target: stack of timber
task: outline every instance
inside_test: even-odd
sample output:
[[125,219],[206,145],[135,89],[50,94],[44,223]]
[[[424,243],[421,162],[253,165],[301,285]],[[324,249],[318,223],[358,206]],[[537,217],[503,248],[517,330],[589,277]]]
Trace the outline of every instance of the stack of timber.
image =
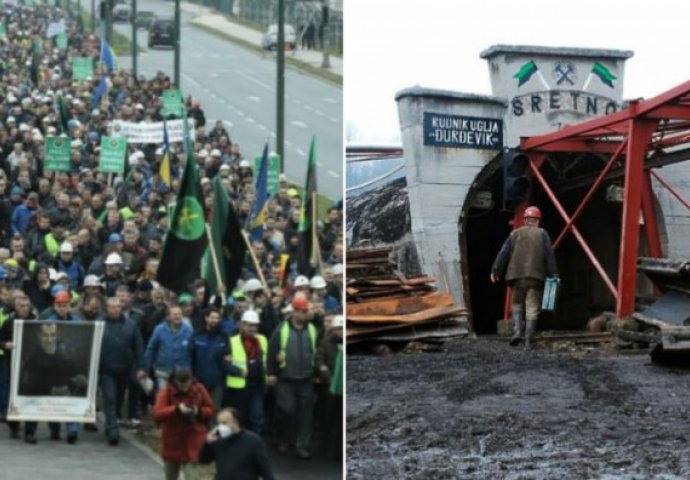
[[467,334],[466,309],[455,305],[451,294],[436,291],[433,277],[426,275],[407,277],[398,271],[396,264],[389,259],[390,247],[348,250],[346,267],[347,273],[347,328],[346,337],[348,343],[427,340]]

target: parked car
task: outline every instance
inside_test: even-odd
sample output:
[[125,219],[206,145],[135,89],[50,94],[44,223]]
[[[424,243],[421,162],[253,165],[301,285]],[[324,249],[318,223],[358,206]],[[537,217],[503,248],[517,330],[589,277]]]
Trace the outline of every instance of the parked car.
[[113,8],[112,15],[113,21],[119,21],[130,22],[132,10],[130,5],[124,0],[116,0],[115,5]]
[[[266,50],[273,50],[277,48],[278,24],[271,24],[262,37],[262,48]],[[286,49],[293,50],[296,48],[297,38],[295,28],[291,25],[285,23],[284,30],[284,41]]]
[[134,22],[136,28],[144,28],[148,29],[156,18],[155,13],[151,11],[137,11]]
[[151,48],[158,45],[163,45],[174,46],[175,38],[175,31],[173,19],[166,19],[156,18],[151,24],[149,30],[148,43],[148,47]]

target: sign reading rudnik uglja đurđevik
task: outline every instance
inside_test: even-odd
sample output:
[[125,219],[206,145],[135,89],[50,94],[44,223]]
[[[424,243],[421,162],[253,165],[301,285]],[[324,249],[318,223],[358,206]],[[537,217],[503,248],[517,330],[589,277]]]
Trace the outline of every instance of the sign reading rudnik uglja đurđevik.
[[424,112],[424,145],[453,148],[493,149],[498,150],[502,149],[503,127],[502,121],[496,119],[465,116],[458,116],[426,112]]

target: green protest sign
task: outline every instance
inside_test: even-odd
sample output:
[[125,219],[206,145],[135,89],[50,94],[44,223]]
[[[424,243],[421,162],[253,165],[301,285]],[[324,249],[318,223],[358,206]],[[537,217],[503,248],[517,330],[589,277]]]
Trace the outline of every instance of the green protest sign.
[[6,36],[6,27],[4,23],[0,23],[0,38],[5,38]]
[[34,5],[34,0],[25,0],[25,2],[24,2],[27,7],[33,7]]
[[103,137],[101,143],[99,169],[101,172],[112,173],[123,173],[125,168],[125,159],[127,147],[127,139],[123,137]]
[[[280,157],[275,154],[271,154],[268,158],[267,181],[267,190],[271,196],[275,195],[280,189],[279,183],[280,165]],[[254,176],[257,177],[259,172],[260,167],[261,157],[256,157],[254,161]]]
[[64,137],[49,137],[45,139],[45,157],[44,170],[49,171],[71,171],[71,139]]
[[51,6],[55,6],[56,2],[56,0],[47,0],[47,5]]
[[73,80],[90,80],[93,76],[93,59],[90,57],[72,57]]
[[57,49],[62,50],[67,49],[68,43],[68,41],[67,34],[63,32],[56,35],[56,45]]
[[166,119],[170,115],[174,115],[182,118],[183,113],[182,102],[182,92],[179,90],[166,90],[162,92],[163,111],[163,115]]

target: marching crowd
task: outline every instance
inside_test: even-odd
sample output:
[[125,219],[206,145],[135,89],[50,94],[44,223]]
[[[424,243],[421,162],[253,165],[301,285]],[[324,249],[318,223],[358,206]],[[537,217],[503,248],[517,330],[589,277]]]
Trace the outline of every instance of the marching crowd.
[[[336,457],[341,456],[342,426],[342,209],[335,203],[317,227],[322,261],[312,273],[297,271],[301,194],[281,175],[279,191],[268,201],[262,239],[250,243],[258,266],[247,257],[238,285],[211,289],[200,273],[185,293],[173,293],[162,286],[157,276],[170,213],[169,205],[174,203],[185,160],[180,143],[171,145],[171,185],[162,180],[159,169],[164,153],[161,144],[128,144],[127,173],[112,177],[98,170],[101,138],[112,133],[112,119],[147,122],[163,121],[161,93],[172,86],[169,77],[160,71],[154,78],[134,77],[127,70],[108,71],[108,91],[98,99],[93,98],[100,81],[72,81],[70,57],[91,57],[98,65],[102,51],[100,39],[83,31],[75,20],[67,16],[68,48],[59,50],[46,35],[47,26],[63,13],[46,5],[30,7],[4,5],[0,9],[6,29],[0,45],[0,355],[0,416],[7,414],[14,320],[87,321],[105,321],[98,375],[99,405],[105,416],[105,436],[110,445],[118,445],[121,426],[137,427],[148,413],[161,429],[161,455],[166,464],[166,478],[175,479],[181,469],[192,479],[194,463],[215,461],[220,479],[244,469],[257,469],[263,478],[272,478],[261,438],[274,439],[279,451],[307,458],[316,453]],[[186,98],[188,116],[195,120],[193,151],[207,208],[211,209],[212,182],[220,177],[242,225],[250,214],[255,197],[254,171],[221,121],[208,125],[199,101]],[[55,172],[44,170],[45,138],[62,135],[71,137],[70,171]],[[48,324],[41,326],[41,345],[48,356],[60,353],[60,331]],[[10,436],[36,444],[36,423],[26,421],[22,434],[19,423],[8,421]],[[67,423],[66,441],[78,443],[81,424]],[[227,456],[227,451],[242,451],[256,459],[252,466],[237,463],[237,456]],[[83,388],[83,376],[76,375],[66,388]],[[60,424],[50,424],[50,438],[61,439]],[[54,108],[59,98],[65,99],[67,113]]]

